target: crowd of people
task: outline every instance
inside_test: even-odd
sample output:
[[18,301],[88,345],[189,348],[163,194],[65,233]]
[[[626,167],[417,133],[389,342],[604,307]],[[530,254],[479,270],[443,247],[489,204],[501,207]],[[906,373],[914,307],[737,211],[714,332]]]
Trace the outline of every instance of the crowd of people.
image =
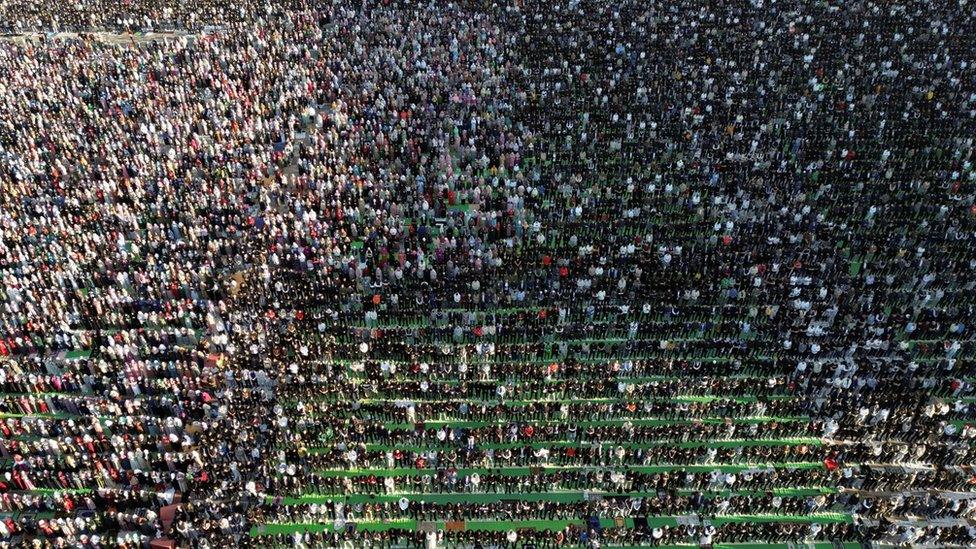
[[[142,548],[163,539],[177,547],[596,547],[736,543],[887,544],[940,547],[976,545],[976,349],[971,318],[976,304],[976,3],[804,2],[793,0],[650,1],[306,0],[237,3],[81,0],[65,3],[0,2],[0,118],[0,547]],[[138,31],[182,31],[146,40]]]

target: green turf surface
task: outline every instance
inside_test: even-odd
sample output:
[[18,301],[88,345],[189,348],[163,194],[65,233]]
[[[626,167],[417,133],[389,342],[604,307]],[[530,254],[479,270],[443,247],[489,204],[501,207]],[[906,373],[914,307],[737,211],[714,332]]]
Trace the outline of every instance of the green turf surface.
[[[768,439],[742,439],[680,442],[674,441],[655,441],[644,443],[609,443],[603,444],[604,449],[608,450],[617,446],[622,446],[627,449],[644,449],[661,447],[686,448],[725,448],[771,446],[793,446],[802,445],[819,446],[824,443],[821,439],[806,437],[796,437],[794,438]],[[528,447],[533,449],[550,448],[591,448],[598,444],[572,441],[544,441],[546,442],[480,443],[476,444],[477,449],[492,450],[517,449]],[[421,452],[442,446],[455,447],[464,446],[461,441],[450,442],[446,441],[443,445],[432,443],[428,445],[402,444],[381,444],[369,443],[363,444],[368,451],[391,451],[396,450]],[[318,447],[309,449],[310,454],[319,454],[331,452],[333,448]]]
[[[529,476],[536,470],[541,470],[546,473],[573,471],[587,472],[596,471],[628,471],[651,474],[664,472],[681,471],[706,472],[714,471],[731,472],[739,472],[754,469],[774,468],[795,469],[815,469],[824,467],[822,462],[812,462],[733,464],[653,465],[649,466],[573,466],[521,467],[473,468],[460,468],[453,470],[460,476],[468,476],[475,473],[480,475],[497,474],[508,476]],[[398,468],[378,468],[370,469],[322,470],[317,473],[324,477],[353,477],[374,475],[379,477],[394,476],[415,476],[432,475],[447,468],[434,469]]]
[[[349,504],[364,503],[396,502],[403,498],[413,501],[439,504],[454,503],[492,503],[502,501],[551,501],[559,503],[567,503],[583,501],[594,494],[604,498],[655,497],[657,492],[637,492],[617,493],[573,491],[550,491],[543,493],[408,493],[331,495],[307,495],[291,498],[282,498],[281,505],[318,504],[341,501]],[[706,497],[753,496],[762,496],[768,493],[784,497],[802,497],[836,493],[834,488],[777,488],[766,491],[702,491]],[[692,495],[694,490],[678,490],[680,495]],[[270,497],[266,499],[270,504],[275,499]]]
[[[641,404],[648,402],[699,403],[709,403],[717,401],[726,401],[742,404],[755,403],[761,401],[759,397],[749,395],[743,396],[697,395],[678,395],[680,396],[631,399],[626,397],[610,398],[611,397],[578,399],[572,398],[501,399],[492,399],[470,398],[466,399],[450,398],[445,399],[400,397],[401,398],[371,398],[357,399],[356,402],[363,404],[395,404],[454,403],[467,403],[471,406],[492,405],[503,404],[509,406],[526,406],[543,403],[576,404],[630,403]],[[766,400],[783,400],[795,398],[791,395],[770,395],[762,398]],[[348,402],[348,400],[340,399],[327,400],[315,398],[314,402]],[[292,404],[298,403],[293,399]]]
[[59,493],[74,494],[87,494],[92,492],[92,490],[87,488],[79,489],[68,488],[66,489],[57,488],[59,489],[43,488],[35,488],[26,492],[28,493],[42,495],[51,495]]
[[[783,522],[806,523],[851,523],[851,516],[843,513],[819,513],[811,515],[727,515],[703,519],[718,527],[726,524],[743,523],[764,523]],[[582,526],[586,523],[581,520],[473,520],[464,522],[466,531],[505,531],[523,529],[559,531],[571,525]],[[286,534],[297,532],[330,532],[334,530],[333,524],[309,523],[285,523],[254,526],[251,531],[251,536]],[[357,530],[375,532],[398,530],[415,531],[421,521],[403,519],[387,521],[363,521],[355,522]],[[648,517],[649,527],[668,526],[677,526],[679,517],[673,516]],[[600,521],[603,528],[616,528],[615,520],[605,518]],[[634,519],[628,518],[624,520],[624,528],[634,528]],[[445,529],[445,521],[432,521],[437,529]]]
[[[687,419],[635,417],[631,418],[620,418],[601,420],[583,420],[573,421],[574,425],[584,428],[589,427],[618,426],[628,422],[635,426],[692,425],[699,424],[722,425],[729,421],[740,424],[779,422],[809,422],[809,417],[787,417],[754,416],[734,418],[697,418]],[[413,430],[417,423],[422,423],[427,427],[449,426],[455,428],[472,428],[504,426],[512,422],[508,420],[461,420],[440,419],[414,422],[382,422],[386,428],[392,430]],[[525,420],[524,422],[535,425],[564,424],[569,420]]]

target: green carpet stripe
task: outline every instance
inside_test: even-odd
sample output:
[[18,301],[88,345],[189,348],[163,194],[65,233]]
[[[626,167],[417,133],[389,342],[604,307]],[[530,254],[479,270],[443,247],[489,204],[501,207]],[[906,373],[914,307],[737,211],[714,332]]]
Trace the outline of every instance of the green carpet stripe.
[[[288,506],[304,504],[319,504],[335,502],[344,502],[349,504],[364,503],[396,502],[403,498],[413,501],[439,504],[454,503],[492,503],[502,501],[551,501],[559,503],[583,502],[591,493],[606,498],[622,498],[653,497],[657,496],[657,492],[640,492],[612,493],[573,491],[551,491],[536,493],[402,493],[386,494],[314,495],[310,494],[291,498],[283,498],[281,504]],[[763,496],[769,493],[784,497],[802,497],[836,493],[836,489],[826,488],[778,488],[765,491],[761,490],[749,491],[722,491],[702,492],[707,497],[754,496]],[[693,490],[678,490],[678,494],[688,496],[694,494]],[[274,502],[274,497],[267,497],[267,503]]]
[[[620,443],[604,442],[603,447],[607,451],[619,445],[627,449],[644,449],[662,447],[685,449],[686,448],[726,448],[772,446],[793,446],[802,445],[819,446],[824,444],[821,439],[805,437],[796,438],[768,439],[736,439],[730,440],[677,442],[673,441],[656,441],[644,443]],[[583,443],[572,441],[546,441],[548,442],[476,443],[475,448],[489,450],[519,449],[527,447],[534,449],[550,448],[566,448],[587,449],[599,445],[595,443]],[[442,445],[434,442],[428,445],[394,444],[380,444],[368,443],[363,446],[370,451],[391,451],[396,450],[421,452],[441,448],[460,448],[465,445],[461,440],[451,443],[446,441]],[[334,448],[326,447],[309,448],[310,454],[322,454],[331,452]]]
[[[636,426],[689,425],[702,424],[721,425],[729,421],[742,424],[754,424],[778,422],[782,423],[791,422],[808,422],[811,418],[798,416],[792,417],[753,416],[737,418],[705,418],[683,419],[659,418],[622,418],[602,420],[588,420],[572,421],[578,427],[592,427],[617,426],[628,422]],[[449,426],[455,428],[473,428],[503,426],[508,425],[512,421],[502,420],[490,421],[492,420],[472,421],[439,419],[422,421],[416,423],[402,422],[384,422],[383,425],[389,430],[413,430],[417,424],[422,423],[427,427]],[[525,420],[521,422],[535,425],[566,424],[568,420]],[[335,417],[331,414],[327,417]]]
[[[732,464],[663,465],[608,467],[570,466],[551,466],[537,468],[546,473],[551,473],[573,471],[588,472],[611,471],[629,471],[648,474],[677,471],[706,472],[716,471],[729,472],[739,472],[754,469],[774,468],[791,469],[815,469],[825,467],[821,462],[796,462],[794,463]],[[322,470],[317,473],[325,477],[354,477],[375,475],[379,477],[394,476],[414,476],[433,475],[439,470],[446,470],[446,468],[436,469],[412,469],[399,468],[387,469],[374,469]],[[468,476],[475,473],[480,475],[499,474],[506,476],[529,476],[536,467],[499,467],[497,468],[460,468],[455,470],[459,476]]]
[[[711,524],[717,527],[727,524],[748,523],[775,523],[782,522],[805,523],[849,523],[853,520],[850,515],[839,513],[822,513],[814,515],[737,515],[719,516],[708,519]],[[476,520],[463,522],[466,531],[503,531],[523,529],[557,531],[562,530],[571,525],[584,526],[583,520]],[[254,527],[251,531],[251,536],[286,534],[297,532],[333,532],[333,524],[305,523],[286,523],[284,524],[267,524]],[[356,530],[376,532],[395,530],[415,531],[420,521],[406,519],[386,521],[364,521],[356,523]],[[649,527],[668,526],[677,526],[677,516],[648,517]],[[605,528],[616,528],[615,519],[601,519],[601,525]],[[627,517],[624,521],[624,528],[634,528],[634,520]],[[436,529],[445,529],[445,521],[432,521]]]

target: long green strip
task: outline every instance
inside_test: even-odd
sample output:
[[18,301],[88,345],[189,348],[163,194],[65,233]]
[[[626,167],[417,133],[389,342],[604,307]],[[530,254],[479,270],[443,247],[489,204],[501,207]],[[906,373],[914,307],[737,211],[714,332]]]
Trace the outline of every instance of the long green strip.
[[[769,446],[791,446],[802,445],[819,446],[824,443],[821,439],[806,437],[776,439],[741,439],[706,441],[694,441],[680,442],[663,440],[644,443],[614,443],[606,442],[602,445],[608,450],[619,445],[627,449],[645,449],[663,447],[684,449],[689,448],[727,448]],[[530,448],[534,449],[551,448],[570,448],[583,449],[597,446],[597,444],[571,441],[546,441],[548,442],[476,443],[475,448],[496,450]],[[423,452],[433,449],[462,447],[464,443],[457,441],[453,443],[447,442],[440,444],[432,443],[428,445],[396,444],[381,444],[371,443],[363,444],[368,451],[391,451],[395,450]],[[309,448],[310,454],[323,454],[331,452],[334,448],[324,447]]]
[[[849,523],[853,520],[850,515],[839,513],[822,513],[813,515],[731,515],[714,517],[708,520],[712,525],[719,527],[726,524],[749,523],[773,523],[782,522],[805,523]],[[584,526],[583,520],[476,520],[464,522],[464,529],[468,531],[503,531],[524,529],[558,531],[562,530],[571,525]],[[254,527],[251,531],[251,536],[287,534],[298,532],[334,532],[333,524],[305,523],[284,523],[282,524],[268,524]],[[380,532],[394,530],[416,531],[420,521],[403,519],[387,521],[369,521],[355,522],[358,531]],[[678,525],[676,516],[648,517],[648,526],[653,527]],[[600,519],[603,528],[616,528],[615,519]],[[634,520],[627,517],[624,521],[624,528],[634,528]],[[446,528],[444,521],[432,521],[436,529],[442,530]]]
[[[657,496],[657,492],[639,492],[611,493],[575,491],[551,491],[534,493],[403,493],[381,494],[317,495],[308,494],[297,497],[282,499],[281,504],[288,506],[304,504],[319,504],[337,502],[342,502],[350,504],[365,503],[397,502],[402,498],[412,501],[438,504],[459,503],[492,503],[502,501],[549,501],[564,503],[584,501],[589,494],[596,494],[606,498],[648,498]],[[741,491],[727,491],[701,492],[707,497],[755,496],[762,496],[768,493],[784,497],[802,497],[836,493],[836,489],[826,487],[822,488],[778,488],[767,490]],[[692,495],[694,490],[678,490],[680,495]],[[274,497],[267,497],[267,503],[274,502]]]
[[[635,426],[690,425],[702,424],[721,425],[729,421],[748,424],[757,423],[784,422],[808,422],[811,418],[798,416],[788,417],[754,416],[735,418],[701,418],[683,419],[661,418],[621,418],[602,420],[593,420],[573,421],[572,424],[579,427],[591,427],[618,426],[628,422]],[[413,430],[419,422],[428,427],[449,426],[455,428],[473,428],[503,426],[513,422],[505,420],[486,420],[478,421],[448,420],[444,419],[420,421],[413,423],[383,422],[384,427],[390,430]],[[537,425],[558,424],[565,424],[567,420],[538,420],[528,419],[521,422]]]
[[[774,468],[791,469],[816,469],[825,466],[820,462],[796,462],[792,463],[730,464],[656,465],[648,466],[595,467],[585,466],[556,466],[538,467],[545,473],[568,472],[588,472],[611,471],[633,472],[650,474],[677,471],[706,472],[716,471],[729,472],[739,472],[754,469]],[[357,477],[374,475],[378,477],[417,476],[430,475],[447,468],[435,469],[409,469],[399,468],[387,469],[374,469],[322,470],[316,473],[324,477]],[[499,467],[497,468],[462,468],[453,470],[460,476],[498,474],[506,476],[530,476],[536,467]]]

